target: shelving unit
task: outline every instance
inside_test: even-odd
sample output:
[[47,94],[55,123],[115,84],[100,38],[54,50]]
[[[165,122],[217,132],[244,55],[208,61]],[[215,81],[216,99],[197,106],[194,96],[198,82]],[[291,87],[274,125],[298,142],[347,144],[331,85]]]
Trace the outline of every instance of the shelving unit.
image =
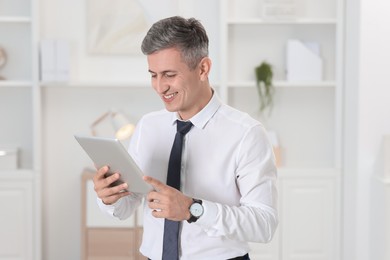
[[0,169],[0,205],[2,209],[1,219],[0,248],[0,259],[41,259],[41,213],[40,196],[41,192],[40,183],[41,170],[40,161],[40,95],[38,82],[37,36],[37,23],[36,8],[34,0],[0,0],[0,46],[5,49],[7,56],[7,63],[0,71],[5,80],[0,81],[0,117],[1,121],[0,136],[0,148],[7,145],[18,148],[18,165],[13,169]]
[[[244,5],[236,0],[220,1],[221,16],[220,21],[220,30],[221,84],[220,93],[224,101],[259,118],[267,127],[278,132],[284,152],[284,167],[333,167],[339,169],[341,165],[341,140],[342,71],[342,26],[343,20],[342,16],[343,0],[325,1],[296,1],[305,11],[297,12],[297,16],[289,19],[263,18],[261,12],[265,1],[259,0],[250,0]],[[286,81],[286,43],[288,39],[296,39],[306,42],[317,42],[320,47],[320,55],[323,61],[323,80],[314,82],[309,81],[293,82]],[[257,112],[258,106],[254,68],[263,61],[267,61],[272,64],[274,75],[274,85],[276,89],[275,99],[272,116],[265,118]],[[285,110],[290,112],[288,124],[294,121],[306,125],[305,118],[310,118],[312,126],[319,127],[307,127],[300,132],[293,133],[303,142],[299,143],[291,143],[291,135],[284,135],[283,131],[290,128],[277,118],[281,113],[285,114]],[[313,156],[313,163],[306,165],[308,160],[304,158],[289,158],[289,154],[296,154],[300,150],[310,151]],[[311,103],[313,109],[307,110],[307,100],[319,99],[320,95],[324,98],[317,104]],[[316,140],[319,147],[326,147],[326,154],[309,146]],[[285,98],[290,95],[297,99],[295,103]],[[319,134],[324,136],[326,131],[330,133],[328,138],[320,138]]]
[[[342,173],[341,142],[342,87],[343,19],[343,0],[319,1],[296,1],[297,4],[306,5],[291,19],[263,18],[261,13],[265,0],[251,0],[244,3],[238,0],[220,1],[221,19],[220,17],[221,95],[225,102],[258,118],[267,128],[277,133],[282,151],[282,167],[278,170],[279,178],[279,205],[280,223],[278,232],[272,242],[267,245],[252,244],[252,259],[324,259],[340,259],[340,181]],[[315,82],[311,81],[291,82],[286,80],[286,44],[288,39],[296,39],[306,42],[317,42],[320,47],[320,55],[323,61],[323,80]],[[258,102],[254,70],[262,61],[266,61],[272,65],[274,74],[273,83],[275,87],[274,105],[270,116],[258,113]]]

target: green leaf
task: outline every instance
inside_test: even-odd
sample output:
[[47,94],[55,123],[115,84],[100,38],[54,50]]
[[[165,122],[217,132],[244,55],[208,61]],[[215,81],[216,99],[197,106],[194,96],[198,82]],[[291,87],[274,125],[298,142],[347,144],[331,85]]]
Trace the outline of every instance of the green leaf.
[[273,74],[272,67],[269,63],[263,61],[260,65],[255,68],[256,82],[256,84],[259,96],[260,104],[260,112],[262,112],[266,109],[269,108],[269,112],[270,114],[272,109],[273,103],[273,98],[274,90],[272,82],[273,78]]

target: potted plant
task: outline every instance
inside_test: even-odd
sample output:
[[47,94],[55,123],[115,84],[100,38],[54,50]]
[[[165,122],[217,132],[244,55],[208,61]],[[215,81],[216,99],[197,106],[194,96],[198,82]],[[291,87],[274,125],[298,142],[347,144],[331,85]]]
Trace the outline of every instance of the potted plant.
[[268,63],[263,61],[260,65],[255,68],[256,81],[256,85],[259,97],[260,105],[260,112],[262,113],[267,109],[269,109],[269,115],[271,112],[273,104],[273,100],[274,88],[272,83],[273,75],[272,66]]

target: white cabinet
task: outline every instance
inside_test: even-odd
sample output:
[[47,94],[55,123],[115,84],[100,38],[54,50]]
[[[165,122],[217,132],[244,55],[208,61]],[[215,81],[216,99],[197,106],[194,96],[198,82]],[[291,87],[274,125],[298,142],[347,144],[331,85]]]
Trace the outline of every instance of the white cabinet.
[[339,188],[339,173],[331,170],[305,170],[307,171],[299,170],[294,171],[290,170],[281,176],[280,182],[281,200],[280,210],[281,220],[280,226],[281,230],[281,237],[280,245],[282,249],[282,260],[316,260],[339,259],[339,251],[340,233],[339,221],[340,217],[339,204],[340,193]]
[[340,172],[332,169],[279,169],[279,226],[273,239],[270,244],[263,244],[251,243],[250,259],[259,260],[319,260],[340,259],[340,188]]
[[11,171],[6,173],[4,172],[0,174],[0,205],[1,209],[0,220],[0,260],[23,260],[34,259],[33,254],[33,234],[34,230],[33,219],[33,197],[31,196],[33,193],[33,188],[32,173],[28,171],[23,171],[13,172]]
[[37,260],[41,259],[41,239],[40,172],[40,130],[38,74],[37,45],[35,40],[36,34],[35,25],[38,21],[35,12],[34,0],[0,0],[0,47],[5,51],[7,59],[5,65],[0,68],[0,119],[1,123],[0,132],[0,151],[11,148],[17,148],[17,162],[14,170],[0,164],[0,205],[1,211],[0,222],[0,259],[14,259]]

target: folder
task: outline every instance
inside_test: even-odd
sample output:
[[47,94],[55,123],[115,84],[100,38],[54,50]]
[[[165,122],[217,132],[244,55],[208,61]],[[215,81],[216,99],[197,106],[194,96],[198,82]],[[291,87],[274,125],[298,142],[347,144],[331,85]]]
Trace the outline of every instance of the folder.
[[323,81],[323,62],[320,56],[320,47],[318,43],[310,42],[302,42],[298,40],[294,39],[290,39],[287,43],[287,50],[286,67],[287,73],[286,77],[287,81]]

